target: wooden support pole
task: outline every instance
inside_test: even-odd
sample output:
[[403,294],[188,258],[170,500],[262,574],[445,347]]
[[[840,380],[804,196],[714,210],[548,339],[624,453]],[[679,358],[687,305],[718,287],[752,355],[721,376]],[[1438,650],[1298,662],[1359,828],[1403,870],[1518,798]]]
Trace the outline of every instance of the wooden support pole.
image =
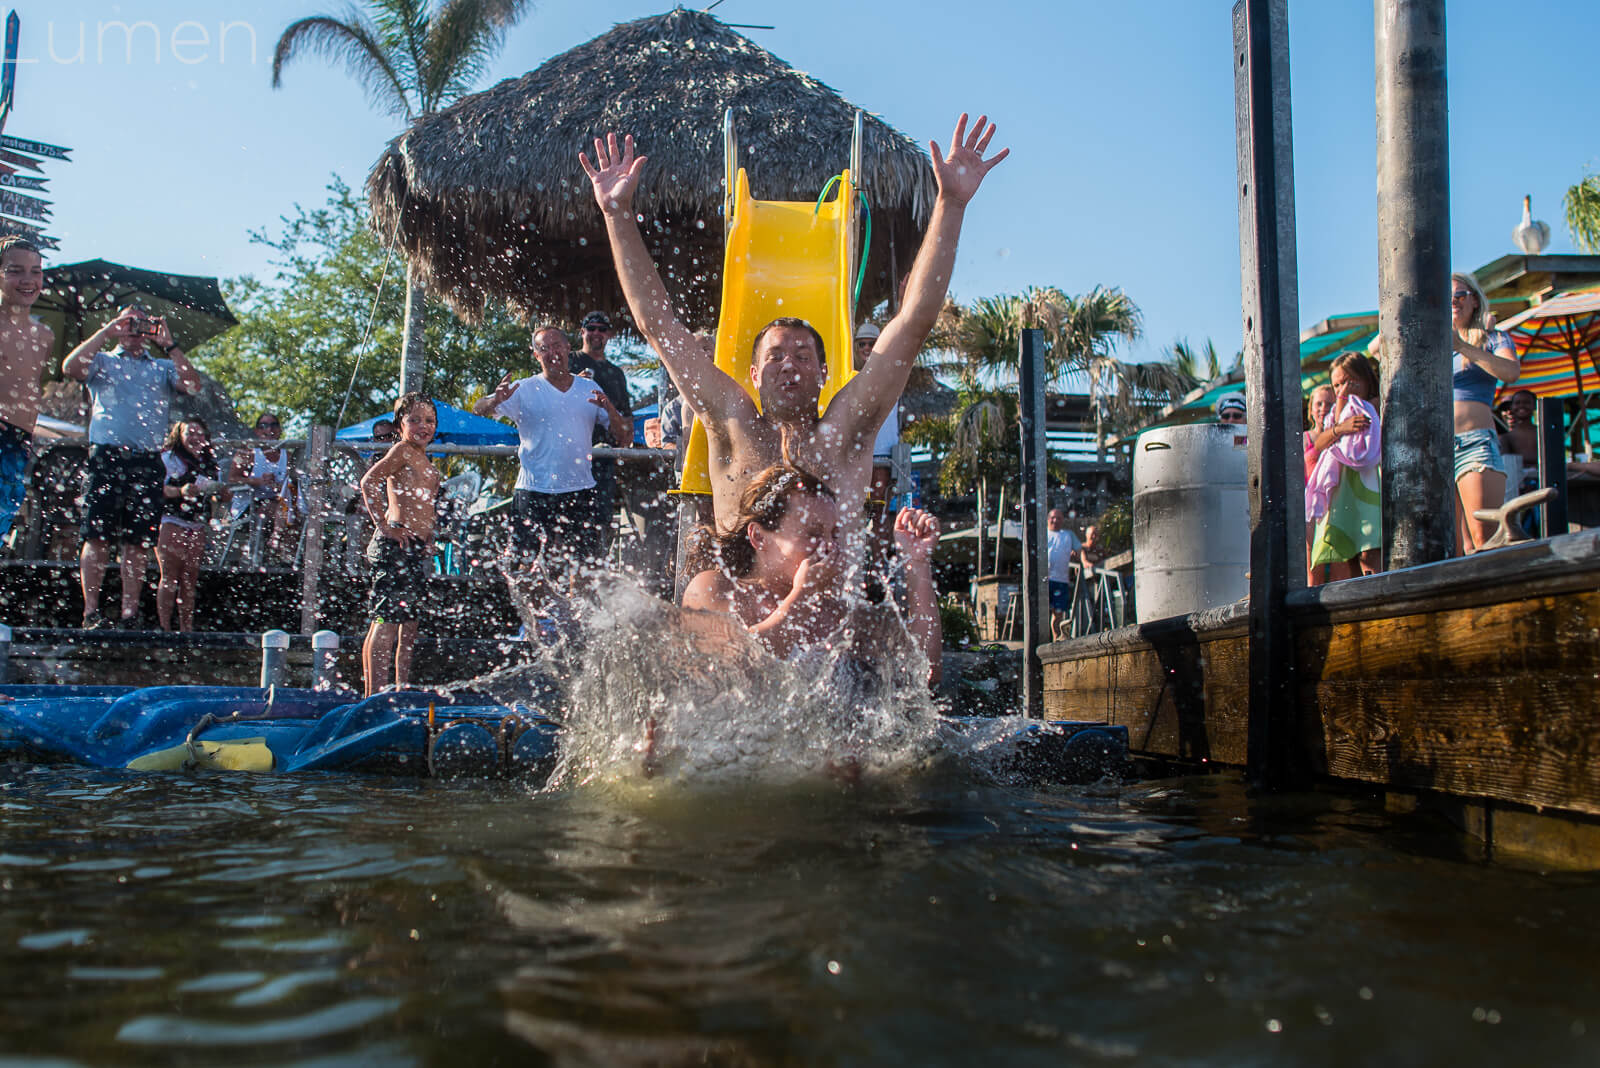
[[307,451],[302,455],[302,477],[306,479],[307,507],[303,537],[304,550],[301,587],[301,634],[312,635],[318,628],[320,579],[324,563],[324,530],[329,484],[327,472],[333,429],[327,426],[313,426],[309,434]]
[[1445,0],[1375,0],[1379,301],[1381,349],[1382,497],[1385,568],[1396,569],[1442,560],[1454,555],[1456,492],[1454,480],[1451,372],[1449,157],[1446,76]]
[[[1023,684],[1025,715],[1042,719],[1044,711],[1044,676],[1038,646],[1049,638],[1050,617],[1045,512],[1046,499],[1046,395],[1043,333],[1038,329],[1025,329],[1021,335],[1019,369],[1022,460],[1022,574],[1024,667]],[[1005,516],[998,517],[1002,528]]]
[[[1537,417],[1537,452],[1539,483],[1540,487],[1555,487],[1558,491],[1556,498],[1540,506],[1540,531],[1544,538],[1568,533],[1569,511],[1567,492],[1564,405],[1560,398],[1539,398]],[[1506,492],[1507,499],[1517,495],[1520,488],[1508,485]]]
[[1287,12],[1285,0],[1239,0],[1233,10],[1243,327],[1248,412],[1251,545],[1249,657],[1248,768],[1253,779],[1269,789],[1292,786],[1297,714],[1293,638],[1285,599],[1290,589],[1304,584],[1304,517],[1297,323],[1297,275]]

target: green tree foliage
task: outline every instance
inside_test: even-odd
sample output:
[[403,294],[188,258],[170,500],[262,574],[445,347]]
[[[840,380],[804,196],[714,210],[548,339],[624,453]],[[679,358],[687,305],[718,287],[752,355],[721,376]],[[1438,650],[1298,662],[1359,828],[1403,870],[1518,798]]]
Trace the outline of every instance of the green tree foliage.
[[[201,347],[192,355],[197,365],[224,385],[245,417],[264,409],[309,416],[314,423],[335,423],[354,375],[345,424],[387,411],[394,401],[403,321],[404,267],[399,254],[389,257],[367,224],[366,202],[336,178],[324,205],[311,211],[297,205],[276,235],[254,232],[251,239],[275,251],[276,278],[267,283],[250,275],[225,281],[222,288],[241,325]],[[425,390],[439,399],[462,407],[491,387],[506,370],[534,370],[526,328],[502,308],[490,308],[483,325],[474,329],[450,315],[431,316],[425,339],[430,358]]]
[[286,27],[275,47],[272,66],[272,86],[281,87],[284,67],[306,50],[344,67],[359,82],[377,108],[410,122],[469,92],[502,42],[506,31],[532,6],[529,0],[445,0],[432,11],[424,0],[365,0],[365,12],[352,8],[344,17],[314,16],[298,20]]
[[1565,215],[1568,227],[1576,244],[1590,253],[1600,252],[1600,175],[1586,175],[1579,183],[1567,189],[1564,198]]
[[1119,287],[1097,286],[1085,295],[1072,296],[1055,287],[1031,287],[1020,294],[981,298],[966,306],[949,303],[943,312],[931,343],[937,354],[928,361],[934,370],[974,390],[980,382],[1015,383],[1021,333],[1025,328],[1042,331],[1047,386],[1059,389],[1086,381],[1095,406],[1097,429],[1101,434],[1129,431],[1191,387],[1169,364],[1157,361],[1138,363],[1119,359],[1117,349],[1142,335],[1142,312]]
[[[431,10],[427,0],[365,0],[365,12],[352,7],[342,19],[322,15],[299,19],[284,30],[275,47],[272,65],[272,87],[281,87],[284,67],[307,50],[344,67],[361,85],[375,106],[409,123],[468,93],[504,40],[505,32],[531,7],[531,0],[444,0]],[[405,288],[407,313],[402,339],[408,378],[416,389],[426,348],[421,322],[426,318],[425,293],[407,268],[401,268],[407,279]]]

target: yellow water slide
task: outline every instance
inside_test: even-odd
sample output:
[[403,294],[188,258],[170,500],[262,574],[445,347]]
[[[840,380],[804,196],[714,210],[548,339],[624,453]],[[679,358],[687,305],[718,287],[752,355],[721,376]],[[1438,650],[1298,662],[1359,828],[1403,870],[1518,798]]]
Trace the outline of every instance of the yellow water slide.
[[[731,113],[725,120],[728,191],[724,206],[727,226],[720,315],[715,342],[715,364],[741,384],[759,405],[750,374],[753,341],[758,330],[778,317],[795,317],[808,321],[824,339],[827,368],[820,404],[822,410],[854,372],[852,353],[853,327],[852,268],[858,260],[855,239],[857,219],[854,174],[859,172],[860,120],[858,115],[852,154],[853,169],[846,169],[832,186],[837,195],[815,202],[755,201],[744,168],[737,168]],[[680,492],[710,494],[706,432],[696,419],[691,433]]]

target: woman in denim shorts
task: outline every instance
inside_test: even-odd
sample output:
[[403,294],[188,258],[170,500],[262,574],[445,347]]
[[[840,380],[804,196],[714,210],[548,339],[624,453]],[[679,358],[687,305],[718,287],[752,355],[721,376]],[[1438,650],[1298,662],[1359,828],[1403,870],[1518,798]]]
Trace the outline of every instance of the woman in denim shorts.
[[1492,509],[1504,504],[1506,481],[1491,405],[1501,382],[1512,383],[1520,376],[1520,363],[1509,335],[1492,328],[1484,292],[1470,273],[1456,273],[1451,276],[1454,426],[1454,472],[1457,489],[1457,552],[1463,555],[1477,551],[1493,534],[1493,524],[1474,518],[1477,509]]

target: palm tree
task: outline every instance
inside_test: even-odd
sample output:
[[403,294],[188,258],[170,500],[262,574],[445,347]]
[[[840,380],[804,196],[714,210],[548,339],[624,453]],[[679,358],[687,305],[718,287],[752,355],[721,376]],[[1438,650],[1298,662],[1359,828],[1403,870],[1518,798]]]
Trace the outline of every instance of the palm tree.
[[1590,174],[1566,191],[1564,202],[1567,224],[1576,244],[1590,252],[1600,252],[1600,175]]
[[1201,348],[1193,347],[1185,337],[1176,341],[1166,352],[1166,362],[1171,365],[1176,373],[1188,381],[1190,389],[1206,384],[1222,376],[1223,372],[1219,354],[1209,337]]
[[[343,19],[318,15],[295,21],[284,30],[275,47],[272,65],[272,87],[281,88],[283,67],[307,50],[344,66],[364,88],[375,107],[410,124],[469,91],[503,41],[505,32],[531,7],[530,0],[444,0],[431,9],[427,0],[365,0],[366,13],[352,9]],[[425,296],[408,267],[400,392],[421,389],[424,368],[422,346],[425,321]]]

